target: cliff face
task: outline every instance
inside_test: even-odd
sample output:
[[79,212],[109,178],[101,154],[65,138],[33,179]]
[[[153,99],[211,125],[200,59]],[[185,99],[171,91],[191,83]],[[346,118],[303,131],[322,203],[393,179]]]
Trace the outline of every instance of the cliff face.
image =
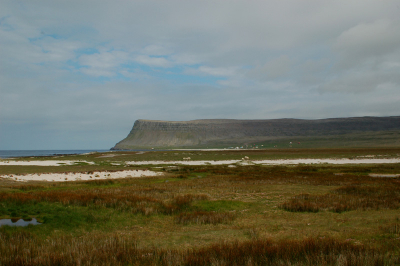
[[112,149],[164,148],[193,147],[192,148],[214,143],[244,143],[248,141],[272,139],[280,137],[299,136],[321,136],[346,134],[356,132],[400,130],[400,117],[358,117],[354,118],[341,118],[314,120],[288,119],[258,120],[241,120],[221,119],[182,121],[183,122],[169,121],[141,120],[135,121],[133,128],[126,138],[119,142]]

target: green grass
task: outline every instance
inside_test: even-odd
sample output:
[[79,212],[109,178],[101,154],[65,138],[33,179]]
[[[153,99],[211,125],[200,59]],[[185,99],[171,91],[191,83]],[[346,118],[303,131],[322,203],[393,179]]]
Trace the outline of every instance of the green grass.
[[[30,202],[22,204],[17,202],[2,201],[0,208],[0,216],[4,218],[24,218],[22,219],[36,218],[42,224],[38,226],[31,226],[28,231],[33,232],[39,236],[51,235],[55,230],[63,232],[78,232],[82,230],[87,231],[91,231],[97,229],[105,230],[114,212],[111,210],[102,210],[72,205],[68,206],[58,203],[42,201],[40,202]],[[15,230],[12,228],[8,228],[5,226],[2,230]]]
[[198,201],[193,204],[193,207],[196,209],[206,211],[227,211],[242,210],[250,207],[252,203],[250,203],[239,201],[218,200],[217,200],[215,201]]
[[[22,228],[2,226],[0,230],[0,265],[236,265],[400,265],[400,217],[399,212],[400,186],[399,179],[369,177],[368,173],[400,173],[400,164],[383,164],[379,165],[311,165],[287,166],[239,166],[232,168],[225,166],[181,166],[173,168],[156,168],[165,172],[165,176],[158,177],[52,183],[46,182],[32,182],[22,183],[0,178],[0,218],[36,218],[44,224]],[[345,157],[375,154],[384,157],[393,157],[400,153],[399,149],[329,149],[289,150],[281,151],[253,151],[189,152],[204,158],[222,158],[247,155],[252,158],[313,157]],[[119,162],[141,158],[160,158],[172,154],[174,158],[192,156],[186,151],[137,153],[130,152],[116,152],[120,156],[102,159],[100,154],[85,155],[87,161],[95,161],[97,165],[78,165],[51,167],[20,166],[0,166],[0,175],[24,173],[36,171],[48,172],[109,170],[126,169],[122,166],[112,166],[110,161]],[[83,156],[62,157],[73,160]]]

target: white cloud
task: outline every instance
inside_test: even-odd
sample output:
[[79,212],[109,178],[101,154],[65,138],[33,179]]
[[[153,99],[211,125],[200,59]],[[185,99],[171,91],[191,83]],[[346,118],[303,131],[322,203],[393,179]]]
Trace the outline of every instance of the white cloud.
[[82,68],[81,71],[86,74],[96,76],[105,76],[109,77],[114,76],[118,73],[118,69],[121,65],[129,60],[129,56],[126,52],[118,51],[104,51],[104,50],[99,53],[91,54],[85,54],[79,57],[79,62],[81,66],[86,66],[86,68]]
[[172,62],[163,57],[156,57],[144,55],[140,55],[135,58],[135,61],[141,64],[142,64],[153,67],[160,67],[165,68],[170,67],[174,64]]
[[226,68],[220,67],[212,67],[202,66],[197,69],[199,72],[214,76],[218,76],[225,77],[233,76],[237,70],[237,68],[235,67],[230,67]]

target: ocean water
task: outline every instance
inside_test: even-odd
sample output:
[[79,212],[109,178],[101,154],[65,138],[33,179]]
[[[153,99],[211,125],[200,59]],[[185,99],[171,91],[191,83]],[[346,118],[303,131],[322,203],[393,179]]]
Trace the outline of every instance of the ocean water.
[[22,227],[28,226],[30,224],[35,225],[39,225],[42,223],[37,222],[36,218],[33,218],[29,220],[17,219],[1,219],[0,222],[0,227],[3,225],[13,226]]
[[92,152],[106,152],[110,150],[105,150],[99,149],[97,150],[0,150],[0,158],[6,158],[23,157],[44,156],[50,156],[64,154],[82,154]]

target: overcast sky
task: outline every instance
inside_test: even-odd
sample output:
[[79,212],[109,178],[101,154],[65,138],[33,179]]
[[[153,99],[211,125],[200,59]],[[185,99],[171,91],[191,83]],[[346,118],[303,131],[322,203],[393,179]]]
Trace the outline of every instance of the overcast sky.
[[400,116],[400,1],[338,0],[333,1],[311,0],[231,1],[145,0],[141,1],[57,0],[0,0],[0,149],[109,149],[126,136],[136,119],[147,119],[175,121],[212,118],[251,119],[295,118],[309,119],[360,116]]

